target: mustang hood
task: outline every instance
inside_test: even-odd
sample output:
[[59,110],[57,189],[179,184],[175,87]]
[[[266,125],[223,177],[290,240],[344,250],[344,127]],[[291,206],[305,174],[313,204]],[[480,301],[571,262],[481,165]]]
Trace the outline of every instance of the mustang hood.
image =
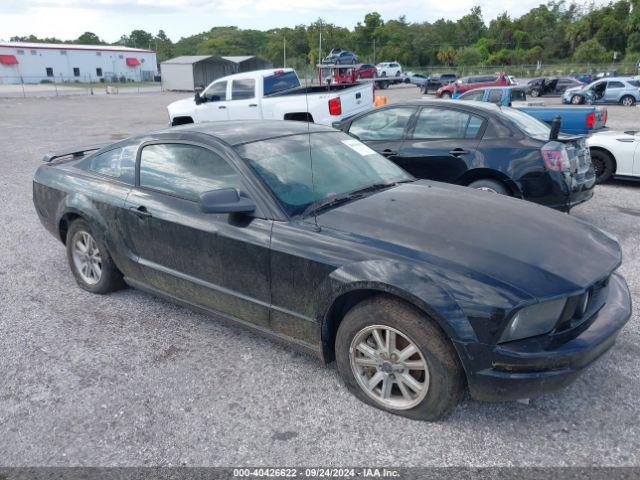
[[469,273],[484,275],[514,287],[535,297],[543,297],[585,288],[608,275],[621,263],[621,252],[617,241],[602,231],[576,218],[524,201],[463,187],[434,182],[418,181],[379,192],[363,199],[346,204],[320,215],[318,222],[323,227],[338,230],[347,235],[353,235],[355,241],[386,250],[390,254],[403,256],[413,260]]

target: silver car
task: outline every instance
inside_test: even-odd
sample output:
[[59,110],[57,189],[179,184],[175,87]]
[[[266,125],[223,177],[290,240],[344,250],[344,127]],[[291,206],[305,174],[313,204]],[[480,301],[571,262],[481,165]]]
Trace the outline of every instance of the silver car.
[[597,80],[584,87],[579,87],[567,89],[563,95],[562,99],[563,103],[572,104],[616,103],[626,106],[634,106],[636,102],[640,102],[640,81],[627,77],[611,77]]

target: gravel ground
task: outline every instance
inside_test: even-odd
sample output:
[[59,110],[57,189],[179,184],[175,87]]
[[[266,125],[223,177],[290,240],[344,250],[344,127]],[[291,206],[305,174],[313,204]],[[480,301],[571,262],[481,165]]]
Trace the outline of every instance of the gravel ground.
[[[326,366],[255,335],[130,289],[106,296],[95,296],[78,288],[69,272],[63,247],[39,225],[31,200],[31,178],[44,152],[65,146],[114,139],[166,125],[165,104],[184,95],[164,94],[118,96],[0,99],[0,167],[3,173],[0,179],[0,352],[0,466],[44,465],[162,466],[175,465],[394,465],[398,466],[493,465],[640,465],[640,332],[637,312],[622,332],[615,347],[566,390],[533,400],[529,403],[484,404],[467,399],[443,422],[425,423],[406,420],[365,406],[345,391],[333,365]],[[640,300],[640,184],[617,182],[599,187],[593,200],[571,212],[617,235],[625,252],[621,271],[630,285],[636,305]],[[613,109],[610,123],[632,127],[631,110]],[[391,100],[417,94],[417,89],[399,87],[387,91]]]

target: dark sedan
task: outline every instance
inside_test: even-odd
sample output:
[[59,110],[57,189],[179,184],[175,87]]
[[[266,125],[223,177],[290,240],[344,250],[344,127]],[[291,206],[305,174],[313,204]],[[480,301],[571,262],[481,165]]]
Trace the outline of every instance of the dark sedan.
[[550,127],[528,115],[515,109],[474,101],[457,102],[433,100],[420,100],[391,105],[357,115],[334,125],[365,143],[377,152],[385,156],[418,178],[449,182],[524,199],[567,212],[573,206],[592,198],[596,178],[584,137],[561,136],[556,140],[550,140]]
[[35,207],[43,226],[66,245],[69,266],[79,286],[93,293],[106,293],[127,284],[181,304],[245,326],[331,362],[334,358],[346,386],[360,399],[379,408],[415,419],[437,419],[456,405],[467,385],[474,397],[486,400],[519,399],[562,387],[611,346],[630,315],[630,297],[624,279],[615,272],[622,259],[618,243],[603,231],[573,218],[531,204],[442,183],[419,181],[353,138],[326,127],[295,122],[214,122],[139,136],[89,152],[87,147],[47,156],[32,184]]
[[560,96],[569,88],[583,87],[585,84],[582,83],[571,77],[539,77],[531,80],[526,84],[527,92],[530,96],[535,97],[550,95]]

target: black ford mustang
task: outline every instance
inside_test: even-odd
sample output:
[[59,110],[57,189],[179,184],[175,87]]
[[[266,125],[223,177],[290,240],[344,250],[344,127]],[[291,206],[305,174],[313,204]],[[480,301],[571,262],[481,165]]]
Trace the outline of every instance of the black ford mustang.
[[109,292],[127,284],[199,310],[217,314],[330,361],[334,359],[347,387],[363,401],[391,412],[419,419],[437,419],[457,404],[466,386],[477,399],[496,400],[527,398],[565,385],[610,347],[630,315],[630,296],[624,279],[614,272],[622,260],[616,240],[582,221],[522,201],[462,187],[417,180],[352,137],[326,127],[293,122],[230,122],[186,127],[132,138],[109,146],[78,149],[47,156],[34,178],[34,203],[42,224],[66,246],[70,267],[80,287],[95,293]]

